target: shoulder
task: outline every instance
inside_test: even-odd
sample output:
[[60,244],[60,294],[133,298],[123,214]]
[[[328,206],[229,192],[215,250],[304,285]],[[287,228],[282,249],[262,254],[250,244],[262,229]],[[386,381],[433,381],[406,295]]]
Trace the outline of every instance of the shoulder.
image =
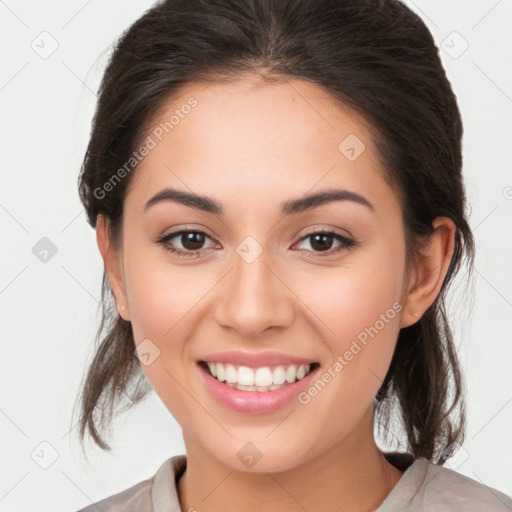
[[405,472],[401,479],[377,512],[386,512],[394,510],[397,505],[402,511],[428,512],[435,508],[436,512],[451,512],[455,511],[474,512],[508,512],[512,510],[512,499],[505,494],[495,489],[446,467],[434,464],[425,459],[421,458],[416,460]]
[[102,512],[115,512],[123,510],[129,505],[135,510],[147,512],[152,512],[151,495],[151,491],[152,483],[150,479],[139,483],[121,492],[101,500],[86,507],[77,512],[98,512],[99,509]]
[[423,463],[427,468],[425,495],[427,500],[432,500],[440,498],[442,507],[438,510],[454,510],[477,511],[485,510],[489,512],[500,512],[512,510],[512,499],[503,493],[480,482],[459,473],[451,469],[431,463],[423,459]]
[[158,505],[164,502],[166,506],[165,510],[180,512],[179,503],[176,488],[176,481],[183,472],[186,466],[186,458],[183,454],[167,459],[152,478],[142,481],[120,492],[79,510],[78,512],[112,512],[119,512],[129,510],[135,510],[138,512],[159,512],[163,509]]

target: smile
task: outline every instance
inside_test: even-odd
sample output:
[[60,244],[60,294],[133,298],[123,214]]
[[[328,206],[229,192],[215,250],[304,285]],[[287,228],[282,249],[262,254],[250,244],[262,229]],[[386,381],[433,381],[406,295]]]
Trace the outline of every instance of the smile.
[[[285,363],[266,366],[255,365],[251,367],[234,363],[199,360],[198,365],[202,379],[210,395],[221,406],[239,413],[258,414],[268,414],[280,410],[297,402],[298,395],[310,386],[321,364],[315,362]],[[243,361],[247,364],[253,364],[247,361]]]
[[294,383],[302,379],[310,373],[312,364],[314,368],[315,363],[310,364],[266,366],[255,368],[239,365],[205,361],[210,374],[218,381],[223,383],[228,386],[239,390],[257,392],[273,391]]

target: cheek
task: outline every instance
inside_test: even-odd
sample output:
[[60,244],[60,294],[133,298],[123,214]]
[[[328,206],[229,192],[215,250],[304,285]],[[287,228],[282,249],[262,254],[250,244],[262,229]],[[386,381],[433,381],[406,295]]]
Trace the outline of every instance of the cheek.
[[377,327],[384,335],[380,338],[396,337],[400,320],[401,297],[404,274],[404,262],[395,254],[387,258],[381,253],[350,262],[346,266],[335,268],[326,268],[324,272],[303,273],[301,279],[294,279],[294,289],[299,297],[306,297],[304,311],[323,335],[332,353],[337,355],[347,349],[350,341],[358,337],[363,338],[366,331],[377,323]]
[[203,287],[200,280],[194,279],[191,284],[191,274],[185,270],[169,265],[162,257],[150,259],[152,251],[144,251],[136,247],[131,247],[131,252],[126,251],[125,266],[125,278],[132,328],[136,345],[147,346],[151,355],[151,364],[141,366],[152,385],[159,394],[161,389],[174,388],[178,385],[173,378],[182,379],[183,362],[186,356],[187,345],[186,341],[190,336],[194,305],[198,303],[207,290],[206,283]]
[[135,248],[130,254],[130,258],[125,260],[125,274],[131,319],[136,342],[142,339],[154,337],[159,340],[176,339],[175,333],[177,329],[192,311],[194,307],[207,292],[211,286],[212,276],[208,277],[207,273],[203,272],[204,279],[197,273],[201,271],[191,271],[192,267],[172,265],[168,262],[159,250],[142,251]]
[[[305,405],[304,412],[317,429],[324,429],[324,436],[331,441],[349,432],[371,406],[390,365],[400,328],[401,305],[400,300],[400,281],[402,274],[393,266],[388,267],[386,272],[377,270],[369,265],[357,271],[353,269],[339,269],[335,278],[332,274],[316,279],[316,287],[308,292],[308,306],[318,317],[314,321],[319,332],[323,333],[322,340],[329,354],[324,360],[318,378],[300,398],[300,402]],[[327,432],[323,425],[331,424]],[[300,293],[307,293],[305,288]]]
[[[389,250],[368,251],[366,258],[355,259],[342,268],[328,269],[323,273],[316,272],[309,282],[303,279],[297,295],[307,298],[307,307],[304,311],[322,334],[323,343],[329,354],[319,378],[328,383],[325,387],[320,383],[316,388],[321,391],[322,398],[316,402],[316,389],[311,389],[311,396],[305,396],[304,401],[314,401],[315,414],[320,414],[326,404],[352,411],[353,418],[357,418],[371,403],[389,368],[400,329],[400,321],[402,308],[401,299],[405,259]],[[314,314],[308,313],[310,309]]]
[[130,310],[133,333],[136,344],[146,343],[156,355],[149,365],[141,364],[142,368],[153,389],[180,424],[186,424],[192,411],[197,405],[186,391],[190,386],[190,340],[197,322],[194,312],[194,306],[198,304],[211,286],[198,279],[185,271],[161,264],[157,266],[141,265],[138,271],[134,265],[127,273],[129,277]]
[[182,386],[188,387],[190,376],[190,365],[194,358],[192,354],[194,347],[193,339],[198,327],[199,315],[203,315],[205,301],[219,279],[219,275],[206,265],[202,266],[172,265],[159,250],[144,250],[140,244],[133,243],[129,246],[127,241],[126,245],[128,249],[124,260],[126,285],[133,333],[136,345],[146,343],[157,356],[150,365],[141,365],[153,388],[178,418],[182,405],[182,400],[186,401],[188,395],[183,392]]

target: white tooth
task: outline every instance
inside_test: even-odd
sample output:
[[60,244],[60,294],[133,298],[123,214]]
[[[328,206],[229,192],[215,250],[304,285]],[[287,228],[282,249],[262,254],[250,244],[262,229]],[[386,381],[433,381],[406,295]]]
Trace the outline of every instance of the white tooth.
[[208,366],[210,370],[210,371],[215,378],[216,375],[216,367],[215,363],[210,363],[209,361]]
[[223,364],[221,363],[216,363],[216,379],[222,382],[225,380],[225,369]]
[[274,370],[272,376],[272,383],[275,385],[279,385],[284,383],[286,379],[286,377],[285,370],[283,366],[277,366]]
[[254,380],[254,386],[268,386],[272,385],[272,373],[269,367],[263,367],[257,369],[255,373]]
[[246,385],[235,384],[235,386],[234,387],[239,390],[249,391],[253,391],[254,390],[254,386],[250,386]]
[[286,367],[282,365],[276,367],[272,370],[268,367],[262,367],[255,370],[244,366],[237,367],[232,364],[215,363],[209,362],[207,364],[212,375],[220,381],[242,390],[251,391],[266,391],[278,389],[284,385],[290,384],[305,377],[310,372],[311,364],[297,366],[293,365]]
[[226,364],[225,371],[225,377],[227,382],[229,383],[233,383],[237,382],[237,371],[234,365],[230,364]]
[[294,383],[296,378],[296,375],[297,371],[295,366],[292,365],[287,368],[285,377],[287,382],[290,383]]
[[244,366],[240,366],[238,369],[237,380],[239,384],[246,386],[254,386],[254,371],[250,368]]

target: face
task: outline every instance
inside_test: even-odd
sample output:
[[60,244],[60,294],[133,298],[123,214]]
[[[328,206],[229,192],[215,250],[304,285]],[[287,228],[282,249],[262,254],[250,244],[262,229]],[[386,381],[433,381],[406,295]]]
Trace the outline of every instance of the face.
[[[267,83],[248,76],[236,82],[189,85],[152,120],[151,148],[136,170],[125,200],[121,249],[117,254],[120,272],[115,295],[126,307],[121,316],[131,321],[144,372],[159,397],[181,425],[187,442],[232,468],[245,469],[244,455],[262,454],[255,471],[278,471],[297,466],[362,435],[369,437],[373,402],[390,363],[402,320],[406,274],[404,227],[398,197],[383,177],[366,123],[332,100],[320,87],[301,81]],[[210,198],[204,205],[171,198],[149,201],[165,189]],[[331,191],[341,191],[329,200],[303,201],[305,197]],[[261,390],[235,389],[236,383],[249,386],[253,381]],[[236,382],[220,383],[209,372]],[[161,129],[174,116],[171,129]]]

